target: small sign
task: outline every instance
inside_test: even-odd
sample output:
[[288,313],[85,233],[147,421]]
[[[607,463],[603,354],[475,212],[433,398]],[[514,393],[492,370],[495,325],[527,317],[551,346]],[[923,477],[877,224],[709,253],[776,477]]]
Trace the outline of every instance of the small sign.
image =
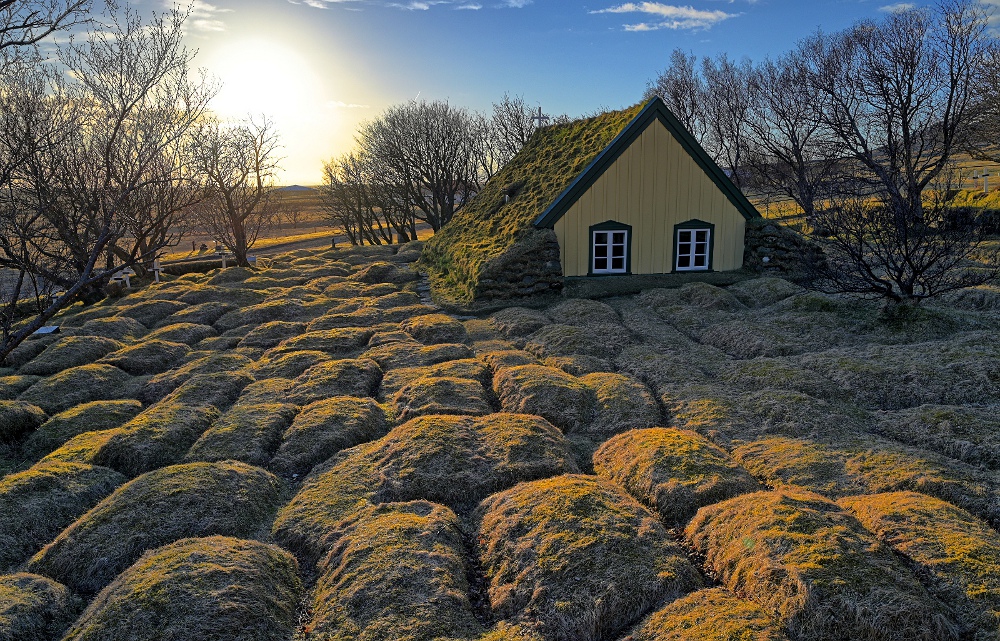
[[34,336],[41,336],[55,334],[60,333],[60,326],[56,325],[51,326],[44,326],[36,330],[31,334]]

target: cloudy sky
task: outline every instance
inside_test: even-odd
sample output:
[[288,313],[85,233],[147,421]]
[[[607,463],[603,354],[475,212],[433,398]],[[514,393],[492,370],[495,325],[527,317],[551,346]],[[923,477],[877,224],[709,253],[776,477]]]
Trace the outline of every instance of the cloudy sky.
[[[862,0],[682,0],[678,2],[636,2],[544,0],[194,0],[188,44],[200,51],[196,62],[224,81],[215,109],[227,116],[267,113],[275,117],[285,145],[285,184],[319,182],[322,160],[349,150],[358,123],[377,116],[386,105],[413,99],[440,99],[484,111],[505,92],[521,96],[547,113],[577,115],[634,104],[676,47],[701,55],[760,58],[778,55],[818,28],[831,32],[904,5]],[[166,0],[132,0],[141,8],[161,8]]]

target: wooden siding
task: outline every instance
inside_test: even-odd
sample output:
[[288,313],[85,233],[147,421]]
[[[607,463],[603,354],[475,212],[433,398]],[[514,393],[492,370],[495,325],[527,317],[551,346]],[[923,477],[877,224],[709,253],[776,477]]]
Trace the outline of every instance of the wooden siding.
[[610,220],[632,225],[631,265],[633,274],[669,273],[673,270],[673,225],[694,219],[715,223],[715,233],[712,266],[716,272],[741,268],[743,259],[745,218],[687,153],[662,123],[655,119],[622,155],[618,158],[556,223],[554,227],[560,246],[564,276],[586,276],[589,271],[590,248],[589,227]]

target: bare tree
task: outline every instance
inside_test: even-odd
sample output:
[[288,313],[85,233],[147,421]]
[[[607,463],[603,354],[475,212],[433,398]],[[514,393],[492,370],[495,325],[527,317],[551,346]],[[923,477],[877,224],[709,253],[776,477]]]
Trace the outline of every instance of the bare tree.
[[705,147],[718,163],[729,170],[730,177],[737,186],[742,188],[746,185],[748,177],[744,171],[754,151],[750,146],[751,138],[747,135],[750,116],[751,98],[749,89],[751,73],[751,63],[747,60],[737,63],[731,60],[724,54],[715,59],[703,58],[702,69],[705,86],[703,102],[707,133],[705,139]]
[[0,50],[25,48],[37,44],[57,31],[67,29],[86,21],[87,12],[91,5],[91,0],[0,0]]
[[701,145],[705,142],[708,130],[704,105],[706,88],[703,78],[697,68],[697,58],[692,54],[686,54],[680,49],[674,49],[670,58],[670,64],[648,85],[645,98],[648,99],[655,95],[660,97],[671,111]]
[[499,102],[493,103],[491,116],[481,116],[484,131],[479,137],[480,154],[484,157],[482,183],[492,177],[520,151],[534,133],[536,126],[532,111],[522,96],[511,96],[505,93]]
[[248,266],[247,256],[260,234],[273,224],[278,198],[274,191],[274,182],[281,160],[278,156],[280,141],[272,121],[264,118],[233,124],[225,124],[213,118],[199,124],[193,135],[192,164],[194,172],[200,176],[208,196],[191,209],[198,222],[235,255],[237,265]]

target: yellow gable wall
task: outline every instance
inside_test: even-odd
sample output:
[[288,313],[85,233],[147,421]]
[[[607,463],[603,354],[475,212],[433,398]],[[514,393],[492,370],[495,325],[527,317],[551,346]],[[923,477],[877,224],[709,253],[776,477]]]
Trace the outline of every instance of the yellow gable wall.
[[631,272],[635,274],[668,273],[673,271],[674,225],[694,219],[715,223],[712,268],[716,271],[739,269],[743,261],[745,221],[743,216],[659,120],[654,120],[632,144],[555,224],[554,229],[559,241],[564,276],[586,276],[589,271],[591,225],[611,220],[632,225]]

